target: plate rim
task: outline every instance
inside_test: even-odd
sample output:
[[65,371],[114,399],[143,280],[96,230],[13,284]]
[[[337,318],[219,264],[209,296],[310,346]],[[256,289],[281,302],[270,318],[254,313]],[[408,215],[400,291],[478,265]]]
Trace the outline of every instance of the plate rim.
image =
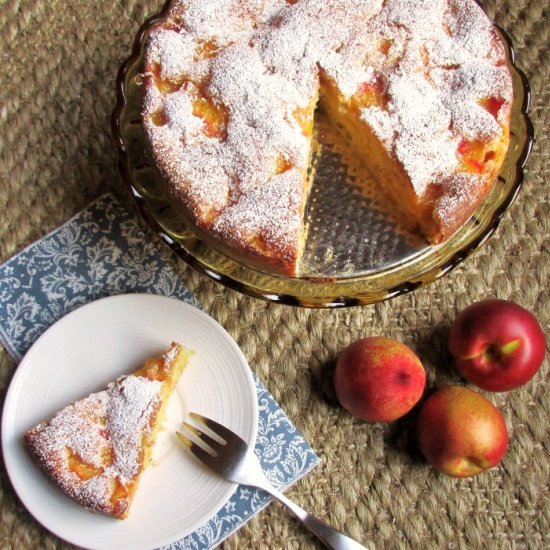
[[[531,93],[529,82],[524,72],[517,66],[514,46],[510,35],[490,17],[480,0],[473,0],[480,6],[502,38],[507,54],[510,68],[516,75],[521,85],[522,101],[518,108],[518,118],[525,127],[525,140],[518,144],[521,150],[515,159],[514,175],[510,177],[511,185],[507,195],[499,202],[485,228],[455,249],[448,258],[419,272],[411,274],[393,286],[387,286],[383,289],[364,290],[353,295],[341,295],[336,291],[329,297],[303,297],[293,294],[266,289],[249,282],[242,281],[230,274],[213,269],[191,253],[180,243],[169,235],[152,213],[147,201],[135,186],[128,167],[128,152],[121,128],[121,119],[126,103],[126,89],[125,82],[127,74],[139,57],[149,33],[155,25],[167,17],[174,0],[166,0],[161,10],[143,23],[136,34],[130,54],[122,63],[116,76],[116,103],[111,115],[111,134],[118,158],[119,174],[140,216],[155,233],[159,241],[193,269],[215,281],[242,294],[271,302],[308,308],[333,308],[361,306],[389,300],[436,281],[454,269],[489,239],[497,229],[503,217],[518,196],[524,181],[524,168],[534,144],[534,127],[529,116]],[[295,279],[304,283],[310,282],[312,278],[307,276]],[[347,281],[351,286],[357,278],[350,277]],[[276,281],[285,277],[269,275]]]
[[[103,550],[104,547],[91,544],[89,539],[79,541],[64,534],[61,522],[51,527],[40,512],[44,505],[41,499],[32,500],[32,491],[25,490],[22,484],[21,471],[17,471],[13,461],[17,458],[14,454],[16,442],[8,439],[18,425],[13,411],[21,392],[20,387],[33,369],[32,362],[27,366],[27,355],[36,346],[40,346],[50,338],[50,334],[58,330],[78,315],[86,315],[95,308],[101,307],[105,302],[143,300],[176,302],[178,306],[202,317],[225,339],[235,352],[242,370],[249,383],[243,395],[249,394],[252,411],[250,435],[247,442],[252,448],[256,445],[259,420],[259,408],[254,378],[248,362],[239,346],[223,326],[201,309],[176,297],[145,293],[125,293],[100,298],[79,306],[59,319],[44,331],[29,348],[15,368],[7,388],[2,408],[1,431],[1,450],[6,473],[12,489],[21,504],[37,523],[50,533],[68,543],[95,550]],[[157,540],[153,545],[139,548],[155,548],[175,542],[189,535],[217,514],[238,488],[238,484],[229,482],[227,489],[219,500],[221,504],[206,517],[196,520],[194,524],[181,529],[177,534],[173,534]],[[36,466],[36,475],[44,475],[38,466]],[[112,519],[106,516],[106,521]],[[94,516],[100,515],[89,512]]]

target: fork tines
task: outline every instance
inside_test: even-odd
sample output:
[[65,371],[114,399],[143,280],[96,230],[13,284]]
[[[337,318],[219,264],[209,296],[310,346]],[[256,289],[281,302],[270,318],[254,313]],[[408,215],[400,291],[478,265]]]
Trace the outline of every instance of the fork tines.
[[[226,440],[217,433],[211,428],[215,428],[224,433],[229,431],[218,423],[214,421],[196,413],[189,413],[197,425],[192,424],[188,422],[182,422],[183,432],[176,431],[177,438],[190,450],[196,455],[201,451],[205,451],[212,456],[218,456],[217,450],[226,445]],[[202,455],[198,458],[204,459]]]
[[239,436],[223,425],[211,419],[199,414],[194,412],[190,412],[190,416],[198,423],[203,425],[207,427],[215,437],[216,436],[220,437],[223,441],[227,442],[232,440],[239,439],[245,443]]
[[213,456],[217,455],[216,449],[220,447],[220,442],[216,440],[207,433],[203,431],[191,424],[186,422],[182,422],[183,431],[176,431],[176,434],[179,440],[189,449],[194,452],[196,447],[206,451]]

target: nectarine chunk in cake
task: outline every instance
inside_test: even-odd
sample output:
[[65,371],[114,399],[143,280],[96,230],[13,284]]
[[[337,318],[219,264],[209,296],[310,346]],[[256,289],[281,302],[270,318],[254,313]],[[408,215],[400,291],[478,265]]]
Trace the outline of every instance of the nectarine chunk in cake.
[[26,432],[24,439],[29,452],[49,477],[53,479],[64,492],[91,511],[100,512],[121,519],[126,517],[143,471],[149,463],[152,451],[168,399],[189,359],[191,352],[179,344],[174,343],[164,355],[148,360],[142,367],[110,384],[106,390],[92,394],[67,406],[52,417]]
[[204,127],[204,131],[207,136],[211,138],[216,138],[223,141],[226,137],[227,115],[226,109],[222,105],[218,104],[204,96],[198,96],[192,101],[193,111],[193,115],[202,119]]

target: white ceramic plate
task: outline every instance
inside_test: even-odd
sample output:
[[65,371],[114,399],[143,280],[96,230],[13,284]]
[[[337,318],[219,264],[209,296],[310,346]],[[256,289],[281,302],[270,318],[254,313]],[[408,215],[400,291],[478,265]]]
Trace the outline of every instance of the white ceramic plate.
[[[129,294],[102,299],[77,309],[57,322],[38,339],[22,360],[9,387],[5,402],[2,423],[2,445],[7,472],[19,497],[30,512],[42,525],[65,541],[90,549],[140,550],[154,548],[174,541],[192,532],[216,513],[236,490],[236,485],[220,479],[194,460],[175,438],[174,429],[189,411],[195,411],[220,421],[238,433],[251,445],[255,443],[258,411],[257,396],[252,375],[244,355],[230,336],[217,322],[201,311],[176,299],[151,295]],[[167,429],[159,435],[152,463],[144,473],[127,520],[122,521],[91,513],[74,502],[49,481],[30,458],[22,445],[22,437],[25,431],[70,402],[102,389],[112,380],[133,370],[149,357],[163,352],[175,340],[196,351],[172,395],[167,413]]]

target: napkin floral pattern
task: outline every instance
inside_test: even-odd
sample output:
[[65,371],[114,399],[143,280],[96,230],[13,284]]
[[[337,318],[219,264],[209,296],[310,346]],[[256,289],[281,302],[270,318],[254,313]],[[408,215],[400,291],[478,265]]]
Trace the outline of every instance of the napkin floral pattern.
[[[149,293],[174,297],[200,308],[198,303],[134,217],[111,195],[107,193],[69,221],[0,266],[0,341],[16,361],[20,359],[33,343],[50,325],[77,307],[106,296],[128,293]],[[269,480],[277,487],[287,486],[305,474],[319,462],[317,456],[260,381],[255,378],[259,407],[259,426],[255,451]],[[272,500],[266,493],[248,487],[239,486],[233,496],[213,518],[190,535],[165,547],[165,550],[202,550],[214,547]]]
[[126,209],[111,195],[105,195],[71,220],[41,240],[33,244],[0,267],[0,338],[12,356],[19,359],[35,340],[54,322],[77,307],[100,298],[122,293],[149,293],[177,297],[198,307],[197,302],[181,282],[176,272],[166,263],[153,243],[147,239],[143,230]]

